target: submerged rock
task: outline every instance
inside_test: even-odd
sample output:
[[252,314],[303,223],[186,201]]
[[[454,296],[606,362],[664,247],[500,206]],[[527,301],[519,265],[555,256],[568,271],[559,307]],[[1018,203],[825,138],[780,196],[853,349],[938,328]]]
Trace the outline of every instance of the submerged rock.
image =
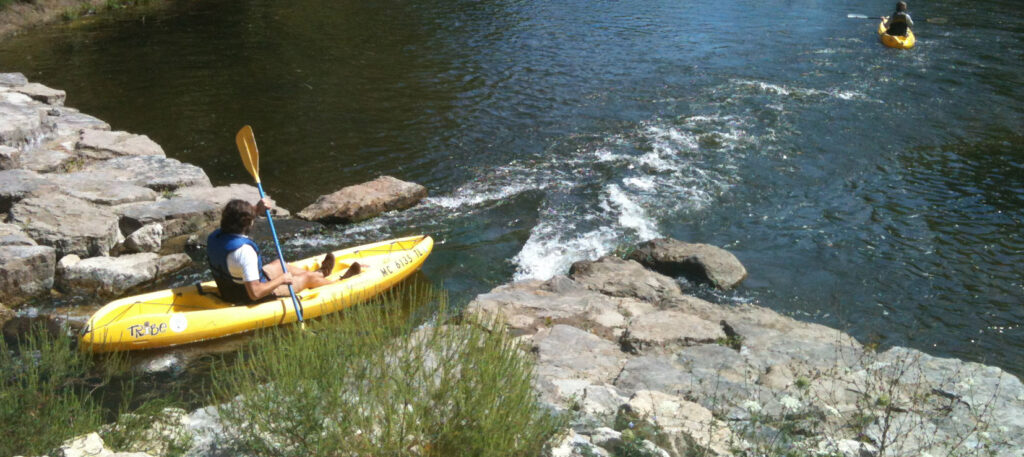
[[427,189],[421,185],[399,180],[390,176],[383,176],[373,181],[348,187],[328,195],[322,196],[314,203],[305,208],[297,214],[298,218],[326,223],[349,223],[366,219],[387,211],[402,210],[413,206],[427,196]]

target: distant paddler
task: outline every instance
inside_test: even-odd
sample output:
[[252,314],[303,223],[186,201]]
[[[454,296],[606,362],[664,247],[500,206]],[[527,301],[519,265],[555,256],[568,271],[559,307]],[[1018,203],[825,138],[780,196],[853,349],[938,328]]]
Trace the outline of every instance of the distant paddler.
[[908,8],[905,2],[901,1],[897,3],[895,12],[889,18],[881,17],[886,34],[894,36],[907,36],[914,24],[912,19],[908,12]]

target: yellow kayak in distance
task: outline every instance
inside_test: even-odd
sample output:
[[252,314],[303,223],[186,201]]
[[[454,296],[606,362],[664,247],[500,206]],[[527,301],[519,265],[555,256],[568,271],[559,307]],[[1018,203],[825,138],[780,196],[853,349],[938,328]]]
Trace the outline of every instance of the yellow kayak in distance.
[[881,42],[887,47],[899,49],[911,49],[915,44],[916,40],[912,31],[908,28],[906,36],[902,36],[890,35],[886,33],[885,23],[888,17],[882,19],[879,25],[878,32]]
[[[291,297],[273,297],[263,302],[237,306],[220,299],[214,280],[203,283],[127,297],[110,302],[94,313],[88,321],[79,340],[81,350],[96,352],[124,351],[167,347],[217,338],[298,321]],[[318,288],[305,290],[296,294],[302,306],[304,320],[314,318],[343,309],[376,296],[389,289],[419,269],[432,250],[433,240],[430,236],[421,235],[379,242],[335,251],[335,266],[328,279],[340,278],[354,262],[360,263],[360,272],[353,276]],[[323,255],[289,263],[311,271],[319,268]]]

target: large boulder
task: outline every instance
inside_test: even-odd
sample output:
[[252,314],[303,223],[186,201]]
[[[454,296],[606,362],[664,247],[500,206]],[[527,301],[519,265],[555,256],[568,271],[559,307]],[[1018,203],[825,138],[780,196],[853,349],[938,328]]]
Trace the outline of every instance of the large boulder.
[[76,146],[79,155],[94,160],[103,160],[123,156],[155,156],[164,157],[165,153],[161,147],[147,136],[120,131],[113,131],[90,129],[84,129],[81,133]]
[[721,456],[732,455],[731,449],[737,441],[727,424],[715,419],[712,412],[698,404],[676,396],[656,391],[638,391],[629,401],[627,408],[630,414],[640,420],[648,420],[658,426],[665,435],[675,455],[688,455]]
[[81,259],[73,255],[62,258],[57,269],[56,288],[64,292],[79,294],[91,294],[101,296],[117,296],[134,287],[147,283],[175,272],[186,267],[192,262],[186,254],[178,254],[162,257],[154,253],[138,253],[115,257],[96,257]]
[[688,314],[673,310],[661,310],[631,319],[626,332],[621,338],[622,347],[631,351],[639,353],[651,347],[660,348],[689,345],[703,343],[711,343],[721,340],[725,340],[727,336],[719,324]]
[[159,156],[126,156],[93,163],[85,167],[78,173],[92,177],[96,179],[125,182],[149,188],[159,192],[166,191],[173,191],[181,187],[195,186],[206,187],[211,187],[210,180],[202,169],[196,166],[173,159]]
[[708,283],[720,289],[730,289],[736,287],[747,275],[747,271],[735,256],[726,250],[711,245],[687,243],[669,238],[661,238],[641,243],[627,258],[668,276],[683,276],[698,281]]
[[299,212],[297,216],[303,219],[327,223],[345,223],[363,220],[387,211],[406,209],[413,206],[427,196],[427,190],[423,185],[402,181],[390,176],[383,176],[373,181],[348,187],[328,195],[322,196],[315,202]]
[[123,239],[118,227],[118,218],[110,209],[98,207],[83,200],[60,194],[47,194],[40,197],[31,197],[23,200],[14,205],[10,212],[10,221],[22,227],[29,236],[41,244],[54,247],[59,258],[69,254],[77,254],[83,256],[99,256],[108,255],[111,248]]
[[11,92],[0,92],[0,144],[17,147],[27,143],[31,140],[41,135],[43,126],[38,109],[38,104],[25,95]]
[[32,171],[16,169],[0,171],[0,213],[6,212],[10,211],[14,204],[23,199],[32,196],[54,191],[56,187],[50,180]]
[[534,349],[538,356],[537,374],[548,379],[578,379],[599,385],[611,383],[619,372],[626,357],[615,344],[590,333],[571,326],[563,325],[556,325],[548,329],[542,329],[534,338]]
[[587,287],[605,294],[618,297],[631,297],[656,304],[666,300],[681,297],[682,292],[679,286],[673,279],[646,269],[635,261],[625,260],[612,256],[606,256],[594,261],[579,261],[573,264],[570,269],[570,277],[575,281]]
[[152,223],[146,225],[131,233],[127,236],[123,246],[130,252],[158,252],[162,246],[163,232],[163,225],[159,223]]
[[53,286],[56,254],[54,248],[46,246],[6,245],[0,247],[0,303],[11,305],[20,304],[26,300],[49,290]]
[[125,206],[118,209],[121,215],[120,226],[122,232],[130,234],[149,224],[158,223],[162,225],[162,238],[166,239],[195,232],[218,220],[222,208],[209,202],[181,197],[175,197],[168,199]]

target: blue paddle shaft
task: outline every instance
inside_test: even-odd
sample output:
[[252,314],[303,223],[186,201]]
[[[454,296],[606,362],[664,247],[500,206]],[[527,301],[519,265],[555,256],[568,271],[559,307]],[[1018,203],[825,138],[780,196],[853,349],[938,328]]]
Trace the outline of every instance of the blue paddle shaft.
[[[287,273],[287,264],[284,259],[281,247],[280,246],[269,208],[266,211],[266,215],[281,266],[284,273]],[[303,315],[300,303],[295,293],[291,284],[288,284],[288,289],[293,301],[293,303],[299,322],[303,322]],[[265,196],[261,184],[257,181],[257,186],[261,201]]]

